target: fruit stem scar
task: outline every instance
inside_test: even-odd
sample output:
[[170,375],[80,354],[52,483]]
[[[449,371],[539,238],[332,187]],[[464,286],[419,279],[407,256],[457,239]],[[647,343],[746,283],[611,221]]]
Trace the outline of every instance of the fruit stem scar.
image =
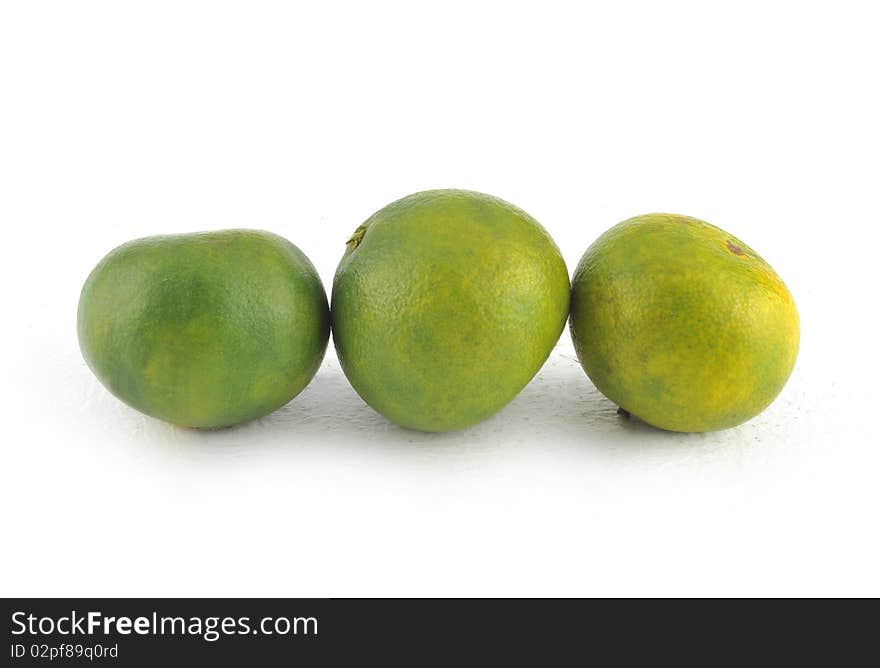
[[351,237],[346,241],[346,245],[349,246],[350,250],[354,250],[360,243],[364,236],[366,231],[366,226],[361,224],[355,231]]
[[742,248],[731,241],[729,239],[726,244],[729,251],[736,255],[741,256],[745,254]]

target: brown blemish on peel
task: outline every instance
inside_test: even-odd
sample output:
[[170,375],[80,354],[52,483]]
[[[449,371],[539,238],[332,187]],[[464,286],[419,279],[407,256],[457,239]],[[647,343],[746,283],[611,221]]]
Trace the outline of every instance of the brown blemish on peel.
[[350,239],[347,240],[346,244],[350,250],[354,250],[360,243],[364,236],[366,232],[366,225],[361,225],[363,226],[358,227]]
[[741,256],[745,254],[742,248],[735,244],[731,241],[727,241],[726,245],[729,251],[736,255]]

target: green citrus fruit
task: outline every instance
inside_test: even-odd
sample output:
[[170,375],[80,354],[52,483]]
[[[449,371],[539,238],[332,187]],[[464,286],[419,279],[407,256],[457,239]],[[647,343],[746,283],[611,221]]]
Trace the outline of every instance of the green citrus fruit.
[[142,412],[178,425],[201,428],[223,427],[258,418],[286,404],[306,386],[320,365],[329,336],[329,314],[325,291],[309,259],[287,240],[264,231],[229,230],[216,232],[152,237],[129,242],[112,251],[93,269],[82,290],[78,312],[78,338],[85,359],[98,378],[115,396]]
[[428,431],[456,430],[479,422],[502,408],[524,387],[544,363],[564,327],[568,312],[569,284],[565,264],[554,242],[537,221],[511,204],[486,194],[457,190],[436,190],[413,194],[391,204],[371,216],[352,236],[334,278],[331,305],[334,340],[343,370],[360,396],[382,415],[402,426]]
[[733,427],[760,413],[778,395],[793,369],[799,345],[799,321],[793,297],[772,268],[751,248],[723,230],[695,218],[668,214],[649,214],[626,220],[607,231],[586,251],[575,272],[572,285],[571,332],[581,364],[599,390],[626,411],[659,428],[684,432],[699,432]]

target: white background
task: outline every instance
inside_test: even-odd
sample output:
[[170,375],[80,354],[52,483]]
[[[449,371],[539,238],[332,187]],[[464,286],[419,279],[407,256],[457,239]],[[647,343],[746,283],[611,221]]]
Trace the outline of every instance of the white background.
[[[870,2],[399,2],[154,2],[4,2],[0,11],[0,224],[2,228],[2,433],[0,591],[3,595],[880,595],[876,331],[880,158],[877,21]],[[492,419],[460,434],[430,435],[398,429],[374,413],[349,388],[331,348],[313,383],[288,406],[259,422],[211,434],[179,429],[140,415],[109,395],[86,368],[77,349],[75,317],[79,288],[93,265],[116,244],[145,235],[238,227],[266,228],[290,238],[314,261],[328,289],[348,235],[373,211],[410,191],[461,186],[512,200],[543,222],[563,251],[570,270],[599,233],[623,218],[651,211],[684,212],[720,225],[758,250],[786,280],[801,308],[802,346],[796,370],[777,402],[749,424],[701,436],[666,433],[619,419],[578,367],[567,331],[546,366],[514,402]]]

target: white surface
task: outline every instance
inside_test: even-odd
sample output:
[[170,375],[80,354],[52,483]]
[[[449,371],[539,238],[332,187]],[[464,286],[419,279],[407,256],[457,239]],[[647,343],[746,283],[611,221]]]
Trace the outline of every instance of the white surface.
[[[878,523],[880,460],[876,416],[876,277],[880,149],[876,22],[870,2],[613,3],[437,3],[3,3],[0,13],[0,207],[3,234],[2,441],[0,595],[880,595]],[[722,433],[678,436],[619,419],[578,367],[566,332],[548,364],[514,402],[494,418],[466,432],[432,436],[398,429],[369,410],[346,383],[331,349],[312,385],[288,406],[260,422],[212,434],[181,430],[142,416],[108,395],[82,363],[74,334],[78,290],[93,265],[116,244],[144,235],[232,227],[265,227],[288,237],[313,259],[328,289],[346,238],[370,213],[399,196],[431,187],[464,187],[496,194],[523,207],[544,222],[572,267],[601,231],[630,215],[659,210],[691,214],[721,225],[757,249],[785,279],[800,304],[803,343],[796,371],[776,404],[750,423]]]

